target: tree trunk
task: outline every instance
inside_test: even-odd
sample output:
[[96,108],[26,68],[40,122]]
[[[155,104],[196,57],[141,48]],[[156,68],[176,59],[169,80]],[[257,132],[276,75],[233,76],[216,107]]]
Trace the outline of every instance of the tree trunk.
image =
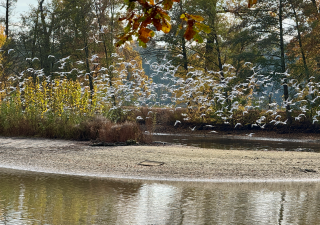
[[94,90],[93,83],[93,79],[91,73],[89,61],[89,55],[88,44],[86,39],[84,39],[85,50],[86,58],[86,73],[87,73],[89,77],[89,81],[90,93],[91,98]]
[[[208,18],[208,23],[212,32],[208,34],[205,53],[205,71],[212,70],[210,71],[215,70],[216,66],[217,66],[220,72],[220,76],[219,79],[222,80],[224,79],[224,75],[222,69],[223,64],[222,62],[221,53],[221,49],[218,36],[217,34],[216,25],[216,19],[217,21],[216,14],[216,7],[217,1],[214,1],[212,4],[210,13],[208,13],[209,17]],[[218,62],[216,65],[215,61],[215,57],[218,57],[216,58]]]
[[[43,35],[42,39],[43,43],[43,53],[41,59],[41,63],[43,67],[45,75],[48,76],[49,76],[51,71],[50,70],[51,64],[48,58],[48,57],[50,54],[50,37],[52,30],[52,24],[48,31],[47,28],[48,28],[45,18],[46,20],[45,15],[43,10],[43,6],[44,0],[41,0],[39,3],[39,7],[41,19],[42,29]],[[54,22],[54,16],[52,16],[51,20],[51,24],[55,23]]]
[[[186,47],[186,42],[184,37],[182,35],[181,39],[182,43],[182,48],[183,62],[183,66],[186,71],[188,71],[188,61]],[[182,0],[181,0],[179,6],[180,4],[180,14],[182,14],[183,13]]]
[[[208,71],[213,71],[215,66],[214,61],[214,53],[213,49],[214,43],[214,35],[213,37],[212,33],[209,33],[207,39],[205,50],[205,70]],[[212,32],[214,31],[210,31]]]
[[317,14],[319,13],[319,8],[318,10],[316,0],[312,0],[312,3]]
[[[280,41],[281,60],[281,73],[285,73],[286,72],[285,55],[284,47],[283,30],[283,9],[283,5],[282,1],[284,0],[280,0],[279,9],[279,15]],[[292,122],[291,112],[290,108],[290,104],[288,104],[287,103],[286,108],[287,124],[290,126]],[[284,100],[287,101],[289,97],[288,87],[287,82],[287,77],[286,79],[285,77],[283,86],[284,92]]]
[[5,18],[6,16],[5,23],[5,27],[6,25],[5,32],[6,38],[10,37],[9,36],[9,14],[10,0],[6,0],[6,13]]
[[296,12],[295,7],[292,3],[291,1],[291,4],[295,20],[297,32],[297,36],[300,50],[303,61],[303,62],[306,78],[309,80],[310,75],[309,72],[306,59],[302,44],[302,40],[299,26],[298,17]]
[[221,50],[219,44],[219,40],[216,32],[214,29],[214,34],[216,46],[217,55],[218,59],[218,65],[220,73],[220,77],[221,75],[220,79],[222,80],[224,79],[223,66],[221,58]]

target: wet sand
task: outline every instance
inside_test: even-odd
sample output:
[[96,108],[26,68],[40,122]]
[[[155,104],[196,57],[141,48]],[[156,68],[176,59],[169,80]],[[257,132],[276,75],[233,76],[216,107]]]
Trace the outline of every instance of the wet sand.
[[206,149],[176,145],[142,146],[119,146],[115,147],[101,146],[89,146],[89,142],[82,142],[59,140],[27,138],[0,138],[0,167],[40,172],[100,177],[118,178],[178,181],[197,181],[222,182],[229,181],[242,182],[295,181],[320,181],[320,153],[304,152],[260,151],[250,151]]

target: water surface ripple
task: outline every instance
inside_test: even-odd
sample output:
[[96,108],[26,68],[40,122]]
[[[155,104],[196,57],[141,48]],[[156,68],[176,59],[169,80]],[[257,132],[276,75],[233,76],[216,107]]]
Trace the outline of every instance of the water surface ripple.
[[222,183],[163,182],[83,178],[77,177],[25,172],[13,170],[0,169],[0,224],[71,224],[183,224],[309,224],[320,224],[320,182],[309,183],[296,182],[292,183]]

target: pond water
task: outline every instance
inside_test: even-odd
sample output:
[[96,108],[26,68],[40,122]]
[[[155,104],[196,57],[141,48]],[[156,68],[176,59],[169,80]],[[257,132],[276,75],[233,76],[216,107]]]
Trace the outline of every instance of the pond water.
[[12,225],[23,224],[140,224],[198,224],[273,224],[320,224],[320,183],[236,183],[206,183],[168,182],[121,180],[99,179],[25,172],[5,169],[0,169],[0,224]]
[[250,138],[246,137],[222,136],[213,136],[209,137],[189,135],[183,135],[161,134],[156,134],[152,137],[154,142],[155,141],[171,143],[182,145],[192,146],[204,148],[211,148],[227,150],[233,149],[242,150],[264,150],[287,151],[295,151],[316,152],[320,152],[320,142],[314,141],[308,141],[287,139],[267,138],[252,137]]

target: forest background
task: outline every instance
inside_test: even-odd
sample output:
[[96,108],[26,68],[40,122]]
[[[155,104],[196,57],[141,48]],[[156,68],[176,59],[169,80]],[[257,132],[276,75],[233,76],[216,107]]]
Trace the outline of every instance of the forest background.
[[[20,26],[13,28],[10,23],[15,1],[9,0],[3,3],[7,13],[3,18],[3,30],[0,42],[1,48],[1,59],[0,76],[1,94],[0,133],[4,135],[35,135],[66,138],[116,140],[117,133],[132,129],[133,136],[124,137],[122,141],[130,139],[143,139],[136,122],[145,124],[151,132],[155,125],[160,123],[159,114],[170,125],[177,125],[177,121],[187,127],[197,124],[219,124],[231,129],[258,129],[273,128],[275,124],[293,127],[312,127],[313,132],[318,130],[319,102],[318,96],[320,65],[319,46],[319,2],[315,0],[308,1],[296,0],[267,0],[248,7],[248,2],[238,1],[227,1],[183,0],[174,3],[168,12],[170,27],[170,31],[164,33],[155,26],[147,26],[151,33],[144,42],[139,35],[132,39],[120,39],[134,29],[125,22],[130,20],[125,16],[130,8],[122,7],[124,3],[128,5],[131,1],[113,0],[67,0],[46,2],[39,0],[38,5],[21,16]],[[186,32],[189,28],[188,23],[183,24],[182,15],[200,15],[208,29],[194,27],[195,35],[186,39]],[[169,79],[164,71],[173,71],[174,78]],[[161,112],[155,108],[167,109],[166,116]],[[126,122],[120,126],[111,122]],[[234,90],[239,92],[232,98]],[[144,11],[137,5],[137,10]],[[133,107],[140,110],[129,109]]]

